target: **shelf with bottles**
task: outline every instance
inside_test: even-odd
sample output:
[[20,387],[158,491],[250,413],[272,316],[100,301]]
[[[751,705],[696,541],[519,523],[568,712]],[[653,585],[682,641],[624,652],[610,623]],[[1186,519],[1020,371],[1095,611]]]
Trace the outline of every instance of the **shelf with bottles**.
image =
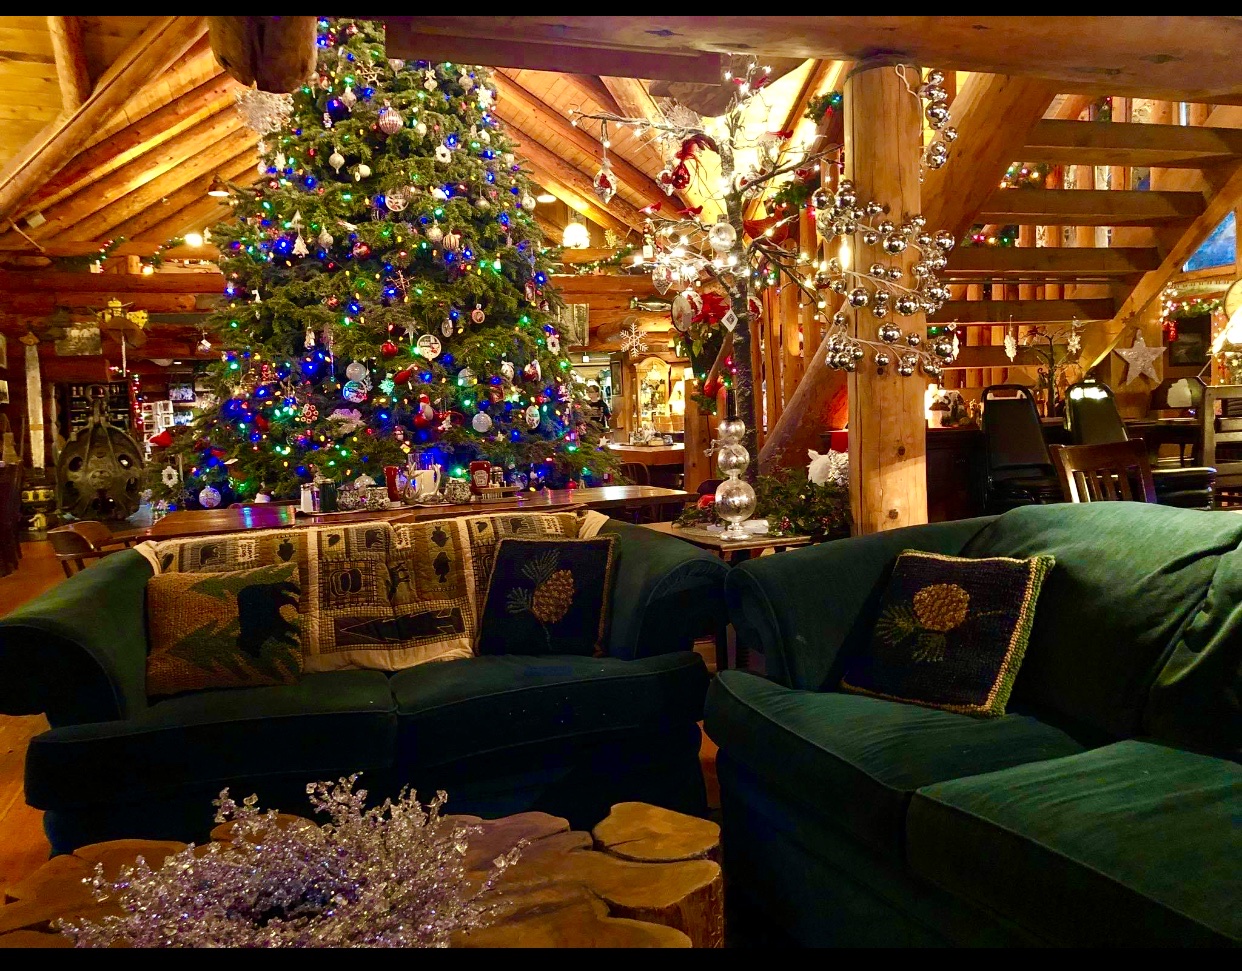
[[130,387],[128,381],[121,380],[109,382],[75,383],[60,384],[57,389],[59,401],[59,422],[62,434],[68,437],[77,430],[86,427],[94,412],[94,405],[91,397],[92,389],[101,386],[107,389],[105,414],[109,422],[126,430],[131,430],[134,424],[130,398]]

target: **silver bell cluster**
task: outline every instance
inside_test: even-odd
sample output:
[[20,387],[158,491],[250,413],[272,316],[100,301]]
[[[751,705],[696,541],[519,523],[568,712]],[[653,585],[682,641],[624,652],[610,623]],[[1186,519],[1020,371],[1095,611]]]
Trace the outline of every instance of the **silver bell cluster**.
[[[871,351],[876,368],[882,373],[892,366],[900,376],[909,376],[920,370],[931,378],[940,378],[944,366],[956,357],[956,344],[945,337],[927,343],[918,331],[904,332],[895,318],[938,312],[951,293],[935,274],[946,266],[955,238],[947,231],[928,232],[924,216],[913,214],[897,224],[887,216],[887,208],[874,201],[860,202],[853,181],[842,179],[835,194],[821,188],[813,197],[818,228],[825,238],[856,236],[864,246],[879,251],[864,271],[846,270],[836,257],[825,261],[816,275],[815,286],[844,296],[847,307],[857,311],[868,310],[879,322],[875,341],[850,336],[848,316],[843,310],[833,315],[828,333],[828,366],[853,372]],[[882,259],[901,256],[912,248],[919,256],[907,271]]]

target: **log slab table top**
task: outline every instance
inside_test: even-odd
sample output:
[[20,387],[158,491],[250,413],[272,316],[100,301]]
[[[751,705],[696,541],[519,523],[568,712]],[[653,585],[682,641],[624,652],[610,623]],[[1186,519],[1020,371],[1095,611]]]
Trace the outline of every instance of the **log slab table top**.
[[[712,822],[642,803],[620,803],[591,833],[572,831],[565,819],[534,811],[494,820],[453,817],[482,827],[470,837],[464,860],[468,880],[483,881],[493,859],[526,839],[519,861],[497,880],[494,919],[487,927],[453,937],[453,947],[723,947],[724,936],[723,880],[719,862],[719,827]],[[52,922],[63,917],[98,919],[121,911],[112,903],[97,903],[85,881],[102,862],[107,879],[114,879],[141,854],[153,868],[185,846],[177,842],[128,839],[84,846],[71,855],[54,857],[31,876],[7,889],[0,911],[0,947],[72,947],[72,940],[54,931]],[[227,842],[232,824],[224,824],[211,833],[214,841]],[[288,825],[304,824],[298,817],[285,817]]]

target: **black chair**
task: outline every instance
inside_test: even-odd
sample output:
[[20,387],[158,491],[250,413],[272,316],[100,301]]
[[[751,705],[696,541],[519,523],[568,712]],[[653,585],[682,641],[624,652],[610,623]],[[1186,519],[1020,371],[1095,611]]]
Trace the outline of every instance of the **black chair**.
[[[1066,391],[1066,420],[1072,445],[1102,445],[1130,441],[1129,436],[1110,388],[1103,383],[1090,378],[1069,385]],[[1151,471],[1158,503],[1185,508],[1209,509],[1213,508],[1218,469],[1205,462],[1202,466],[1192,467],[1152,465]]]
[[1056,503],[1063,501],[1061,486],[1046,443],[1033,397],[1029,389],[1022,385],[1005,384],[986,387],[981,394],[984,459],[983,505],[986,514],[1000,513],[1022,505]]

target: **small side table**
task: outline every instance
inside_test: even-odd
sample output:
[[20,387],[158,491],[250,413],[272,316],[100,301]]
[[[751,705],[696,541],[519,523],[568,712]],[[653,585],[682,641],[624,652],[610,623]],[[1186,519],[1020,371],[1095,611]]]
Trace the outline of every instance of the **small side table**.
[[[756,534],[746,539],[733,541],[722,538],[720,534],[695,526],[677,527],[671,522],[643,523],[646,528],[677,537],[696,546],[713,552],[731,566],[760,555],[768,549],[778,552],[788,549],[808,545],[812,542],[811,537],[803,535],[791,535],[779,536]],[[728,669],[728,621],[723,619],[715,632],[717,670]],[[740,643],[735,646],[736,667],[747,668],[748,650]]]

